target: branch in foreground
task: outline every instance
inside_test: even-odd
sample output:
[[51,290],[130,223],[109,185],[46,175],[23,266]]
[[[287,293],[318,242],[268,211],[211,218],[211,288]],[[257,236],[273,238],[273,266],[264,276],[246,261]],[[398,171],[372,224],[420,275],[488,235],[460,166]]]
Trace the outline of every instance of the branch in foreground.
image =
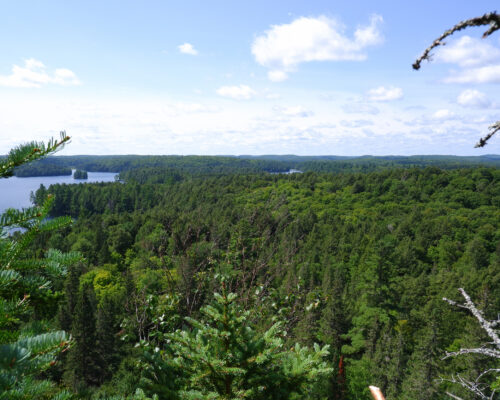
[[[500,29],[500,15],[495,12],[484,14],[483,16],[470,19],[460,22],[450,29],[446,31],[430,45],[416,61],[412,66],[415,70],[419,70],[423,61],[425,60],[430,61],[432,57],[431,53],[434,48],[447,44],[443,40],[456,32],[464,29],[468,27],[477,27],[487,25],[491,27],[483,34],[483,38],[486,38],[496,31]],[[485,137],[481,138],[475,146],[477,148],[485,146],[490,138],[494,136],[500,129],[500,121],[498,121],[489,127],[490,132]]]
[[465,304],[459,304],[455,301],[444,298],[442,299],[452,305],[467,309],[470,311],[479,322],[482,328],[487,332],[488,336],[492,339],[495,346],[500,349],[500,339],[497,333],[493,328],[497,323],[499,321],[489,321],[484,318],[482,311],[478,310],[475,306],[470,297],[463,288],[458,288],[459,292],[461,293],[465,300]]
[[19,166],[39,159],[54,153],[70,141],[70,137],[66,135],[66,131],[61,131],[59,141],[52,138],[46,144],[42,142],[32,142],[24,144],[12,149],[5,160],[0,160],[0,178],[7,178],[13,175],[14,168]]
[[448,358],[466,354],[479,354],[494,358],[499,358],[500,360],[500,351],[498,351],[493,349],[485,348],[475,348],[471,349],[460,349],[459,351],[453,352],[447,352],[445,356],[442,358],[443,360]]
[[414,63],[412,67],[416,70],[420,69],[422,61],[425,60],[430,61],[431,57],[431,51],[438,46],[444,45],[446,44],[442,41],[447,37],[458,31],[462,30],[468,27],[475,27],[487,25],[491,27],[483,34],[483,38],[487,37],[496,31],[500,29],[500,15],[495,12],[484,14],[483,16],[470,19],[460,22],[450,29],[446,31],[432,43]]
[[[489,345],[494,345],[497,349],[487,347],[464,349],[454,352],[447,352],[443,359],[468,354],[479,354],[498,359],[500,358],[500,339],[497,332],[494,328],[499,324],[500,320],[489,321],[484,316],[482,311],[477,308],[463,288],[458,288],[465,300],[465,303],[461,304],[446,298],[442,299],[454,306],[465,309],[472,313],[481,326],[481,328],[485,330],[492,341]],[[493,373],[499,374],[500,369],[496,368],[492,368],[482,371],[474,381],[468,380],[459,375],[452,376],[451,379],[440,378],[440,382],[446,382],[458,384],[468,391],[474,394],[475,397],[486,400],[493,400],[498,390],[481,380],[484,376]],[[461,400],[463,399],[450,392],[445,392],[448,396],[456,400]]]
[[484,147],[489,139],[494,136],[494,134],[500,130],[500,121],[497,121],[497,122],[489,126],[489,128],[490,132],[484,137],[479,140],[479,141],[475,146],[475,148]]

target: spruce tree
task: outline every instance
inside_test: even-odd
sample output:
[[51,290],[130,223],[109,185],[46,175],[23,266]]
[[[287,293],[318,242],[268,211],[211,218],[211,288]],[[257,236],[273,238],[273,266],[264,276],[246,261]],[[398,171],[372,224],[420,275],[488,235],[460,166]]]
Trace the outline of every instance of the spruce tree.
[[243,311],[237,302],[237,294],[227,292],[223,281],[221,293],[215,293],[213,302],[201,309],[202,319],[185,318],[191,329],[179,330],[166,336],[170,343],[164,357],[171,369],[176,370],[180,376],[182,387],[177,393],[180,399],[293,399],[308,394],[312,389],[313,383],[331,372],[323,358],[328,355],[328,346],[321,348],[316,344],[312,350],[297,344],[290,349],[285,348],[285,334],[279,321],[262,334],[255,330],[251,322],[254,317],[247,311]]
[[98,359],[96,344],[96,300],[94,291],[92,285],[87,283],[83,285],[80,289],[74,311],[73,321],[71,330],[73,334],[74,342],[68,355],[68,361],[66,366],[67,372],[67,379],[71,385],[75,390],[81,390],[87,386],[96,386],[99,382]]

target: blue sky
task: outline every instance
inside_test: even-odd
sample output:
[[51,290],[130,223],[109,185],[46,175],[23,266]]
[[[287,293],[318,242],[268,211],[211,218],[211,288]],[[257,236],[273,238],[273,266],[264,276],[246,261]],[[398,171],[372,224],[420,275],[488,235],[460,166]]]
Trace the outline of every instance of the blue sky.
[[61,154],[264,154],[335,155],[440,154],[476,155],[500,152],[498,137],[483,149],[474,149],[475,142],[500,115],[500,33],[481,40],[482,29],[469,29],[447,41],[447,45],[435,53],[432,64],[425,63],[420,71],[413,71],[410,64],[440,34],[458,21],[495,10],[497,1],[331,1],[16,1],[0,1],[0,154],[23,141],[49,138],[64,129],[74,140]]

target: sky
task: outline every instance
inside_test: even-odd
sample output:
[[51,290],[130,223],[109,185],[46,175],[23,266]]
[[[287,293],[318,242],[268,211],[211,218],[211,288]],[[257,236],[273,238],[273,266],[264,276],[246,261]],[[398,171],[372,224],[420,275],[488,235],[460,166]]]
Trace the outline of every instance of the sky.
[[309,155],[402,155],[435,154],[475,155],[500,153],[500,137],[494,137],[484,149],[474,149],[475,142],[487,133],[490,124],[500,119],[500,31],[485,39],[480,38],[486,28],[470,28],[452,36],[419,71],[412,70],[412,62],[443,32],[462,20],[496,10],[499,1],[421,0],[416,2],[389,0],[308,0],[113,1],[48,1],[0,0],[0,154],[25,141],[50,139],[64,129],[73,141],[58,154],[166,154],[233,155],[286,154]]

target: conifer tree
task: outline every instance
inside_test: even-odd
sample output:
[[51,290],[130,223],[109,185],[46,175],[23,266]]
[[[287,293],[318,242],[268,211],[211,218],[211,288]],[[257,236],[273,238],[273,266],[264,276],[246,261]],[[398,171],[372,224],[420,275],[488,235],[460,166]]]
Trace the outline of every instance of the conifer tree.
[[[29,303],[31,299],[42,298],[43,294],[51,291],[52,282],[65,274],[68,265],[78,262],[81,256],[76,253],[65,254],[54,250],[48,251],[44,259],[34,259],[26,255],[26,249],[40,233],[51,231],[67,225],[72,221],[68,218],[45,219],[54,199],[49,196],[41,205],[19,211],[12,209],[7,210],[0,218],[0,399],[35,399],[56,398],[60,400],[69,397],[69,393],[58,391],[49,380],[38,379],[40,374],[54,364],[58,353],[67,348],[70,338],[64,331],[52,332],[42,332],[26,325],[27,316],[34,306]],[[56,151],[71,139],[62,131],[59,140],[51,140],[47,143],[33,142],[14,148],[5,159],[0,161],[0,179],[12,176],[16,167],[41,158]],[[8,234],[7,229],[16,227],[24,229],[14,236]]]
[[96,321],[95,317],[96,309],[96,300],[94,291],[91,284],[86,283],[80,289],[74,311],[74,316],[71,330],[74,338],[74,343],[68,355],[67,370],[67,375],[74,390],[79,390],[86,386],[97,385],[99,381],[98,362],[96,343]]
[[279,321],[263,333],[256,332],[250,321],[252,317],[249,311],[243,311],[236,301],[238,295],[227,292],[223,281],[221,293],[215,293],[213,303],[202,308],[203,320],[185,318],[191,329],[180,330],[165,336],[171,343],[165,357],[171,368],[179,372],[183,388],[177,392],[180,399],[293,399],[308,393],[315,381],[332,372],[323,359],[328,354],[328,346],[321,348],[316,344],[312,350],[297,344],[290,349],[285,349],[284,332]]

